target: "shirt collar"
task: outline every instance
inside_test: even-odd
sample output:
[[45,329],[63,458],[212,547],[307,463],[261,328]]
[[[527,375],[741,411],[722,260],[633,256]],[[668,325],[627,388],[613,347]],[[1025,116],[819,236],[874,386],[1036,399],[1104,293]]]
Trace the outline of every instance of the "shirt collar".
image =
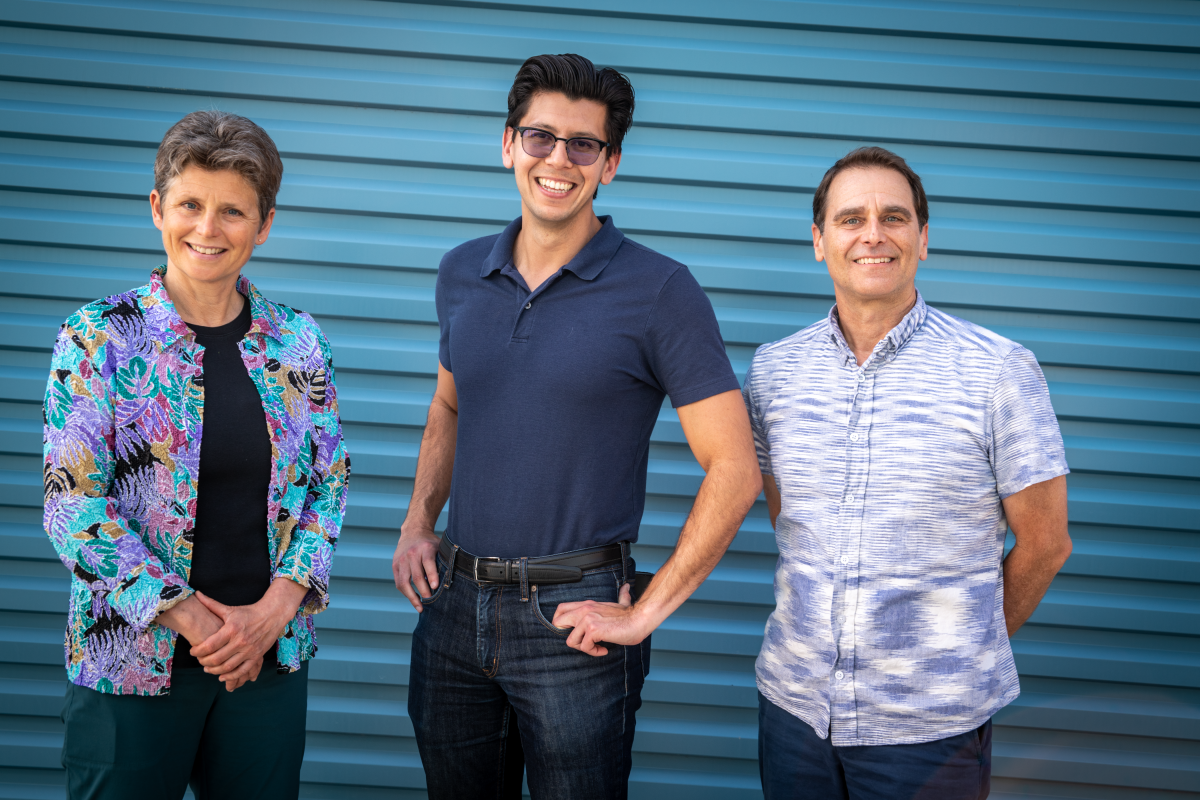
[[[177,339],[191,337],[194,333],[180,317],[163,284],[167,266],[162,265],[153,270],[147,297],[143,302],[144,317],[148,325],[160,334],[160,340],[165,348]],[[238,292],[249,300],[252,322],[248,333],[258,333],[281,341],[282,336],[277,320],[279,311],[243,276],[239,276],[236,287]]]
[[[908,342],[921,326],[927,315],[927,306],[918,289],[914,306],[875,348],[875,353],[884,353],[889,358]],[[847,343],[840,325],[836,303],[831,309],[827,318],[828,331],[832,344],[838,349],[842,356],[854,360],[854,354]]]
[[[590,281],[596,278],[611,260],[624,240],[624,235],[612,222],[611,216],[598,217],[603,226],[563,269],[570,271],[583,280]],[[502,269],[512,261],[512,253],[516,238],[522,227],[522,218],[519,217],[509,224],[501,234],[483,263],[480,277],[487,277],[493,273]]]

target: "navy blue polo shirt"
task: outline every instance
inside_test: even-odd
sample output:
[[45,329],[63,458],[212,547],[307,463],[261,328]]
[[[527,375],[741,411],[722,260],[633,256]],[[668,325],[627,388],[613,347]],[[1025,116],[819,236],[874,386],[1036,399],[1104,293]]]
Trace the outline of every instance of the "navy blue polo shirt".
[[499,234],[468,242],[446,253],[439,268],[436,293],[442,366],[453,374],[459,403],[457,441],[449,506],[449,536],[466,551],[479,556],[531,557],[636,539],[644,505],[650,436],[665,396],[677,407],[740,388],[726,355],[713,308],[687,267],[626,238],[606,216],[601,229],[575,258],[531,293],[512,263],[512,249],[522,223],[519,218]]

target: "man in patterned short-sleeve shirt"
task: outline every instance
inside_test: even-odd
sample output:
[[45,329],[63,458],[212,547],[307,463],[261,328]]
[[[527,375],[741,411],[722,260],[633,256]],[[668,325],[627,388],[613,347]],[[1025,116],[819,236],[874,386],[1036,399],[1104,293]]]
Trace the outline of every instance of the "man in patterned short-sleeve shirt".
[[[768,622],[756,670],[760,699],[760,767],[766,799],[791,798],[984,798],[990,788],[991,716],[1019,695],[1018,679],[1008,638],[1028,619],[1070,553],[1063,444],[1042,373],[1032,353],[1011,340],[927,306],[914,285],[917,263],[928,255],[928,206],[919,178],[900,157],[881,148],[861,148],[831,167],[814,196],[813,248],[832,276],[837,300],[827,319],[757,351],[744,388],[780,554],[775,580],[777,607]],[[1009,526],[1017,542],[1007,558],[1002,555]]]

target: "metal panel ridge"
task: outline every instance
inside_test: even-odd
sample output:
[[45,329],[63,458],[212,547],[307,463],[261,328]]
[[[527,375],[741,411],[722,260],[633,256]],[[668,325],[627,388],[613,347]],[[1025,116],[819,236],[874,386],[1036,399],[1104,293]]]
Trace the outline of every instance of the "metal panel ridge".
[[[822,319],[834,300],[825,265],[813,262],[807,226],[813,192],[830,163],[861,143],[894,148],[921,173],[931,200],[931,256],[917,276],[927,302],[1026,345],[1042,363],[1067,447],[1074,554],[1013,646],[1024,691],[995,721],[993,798],[1068,797],[1078,800],[1200,800],[1200,256],[1200,6],[1185,0],[1058,0],[1056,5],[938,0],[744,0],[615,0],[598,9],[576,0],[545,7],[522,1],[259,0],[233,5],[137,0],[5,0],[0,11],[0,796],[65,797],[61,767],[62,639],[68,578],[41,529],[41,402],[55,329],[85,302],[143,283],[163,253],[146,211],[155,148],[167,128],[188,111],[215,106],[261,122],[279,145],[287,167],[272,236],[245,269],[267,296],[313,313],[332,343],[355,476],[331,584],[332,606],[317,620],[320,655],[312,662],[303,798],[424,798],[424,778],[406,709],[410,640],[417,616],[391,585],[390,557],[410,493],[438,355],[434,283],[440,255],[463,241],[495,232],[521,211],[497,149],[507,92],[518,64],[532,53],[576,51],[630,75],[639,103],[618,176],[596,202],[632,238],[688,265],[712,300],[735,372],[743,378],[755,348]],[[631,798],[759,798],[754,660],[773,601],[774,535],[762,505],[755,506],[713,576],[655,633],[653,663],[639,712]],[[634,557],[652,570],[668,557],[702,478],[673,409],[664,406],[652,435],[646,508]]]

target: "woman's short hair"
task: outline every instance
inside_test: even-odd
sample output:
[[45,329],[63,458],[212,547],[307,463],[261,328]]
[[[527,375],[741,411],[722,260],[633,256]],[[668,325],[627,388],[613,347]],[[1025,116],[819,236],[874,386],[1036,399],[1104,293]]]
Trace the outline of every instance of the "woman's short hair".
[[895,153],[878,146],[856,148],[836,162],[825,174],[813,197],[813,222],[823,234],[826,217],[828,193],[833,180],[842,172],[854,168],[880,167],[893,170],[901,174],[908,182],[912,191],[919,228],[923,229],[927,225],[929,218],[928,202],[919,176],[909,167],[904,159]]
[[528,58],[518,71],[508,96],[508,115],[505,127],[515,128],[519,125],[533,97],[540,92],[556,92],[564,94],[570,100],[587,99],[603,104],[607,109],[605,137],[611,154],[620,153],[622,142],[632,123],[635,102],[633,87],[624,75],[612,68],[597,69],[589,59],[575,54],[546,54]]
[[257,193],[260,224],[265,223],[268,214],[275,205],[275,199],[281,184],[283,164],[275,144],[265,130],[251,120],[231,113],[214,110],[203,110],[189,113],[167,131],[158,149],[155,161],[155,189],[162,198],[172,181],[188,167],[193,165],[208,171],[231,170],[242,176]]

